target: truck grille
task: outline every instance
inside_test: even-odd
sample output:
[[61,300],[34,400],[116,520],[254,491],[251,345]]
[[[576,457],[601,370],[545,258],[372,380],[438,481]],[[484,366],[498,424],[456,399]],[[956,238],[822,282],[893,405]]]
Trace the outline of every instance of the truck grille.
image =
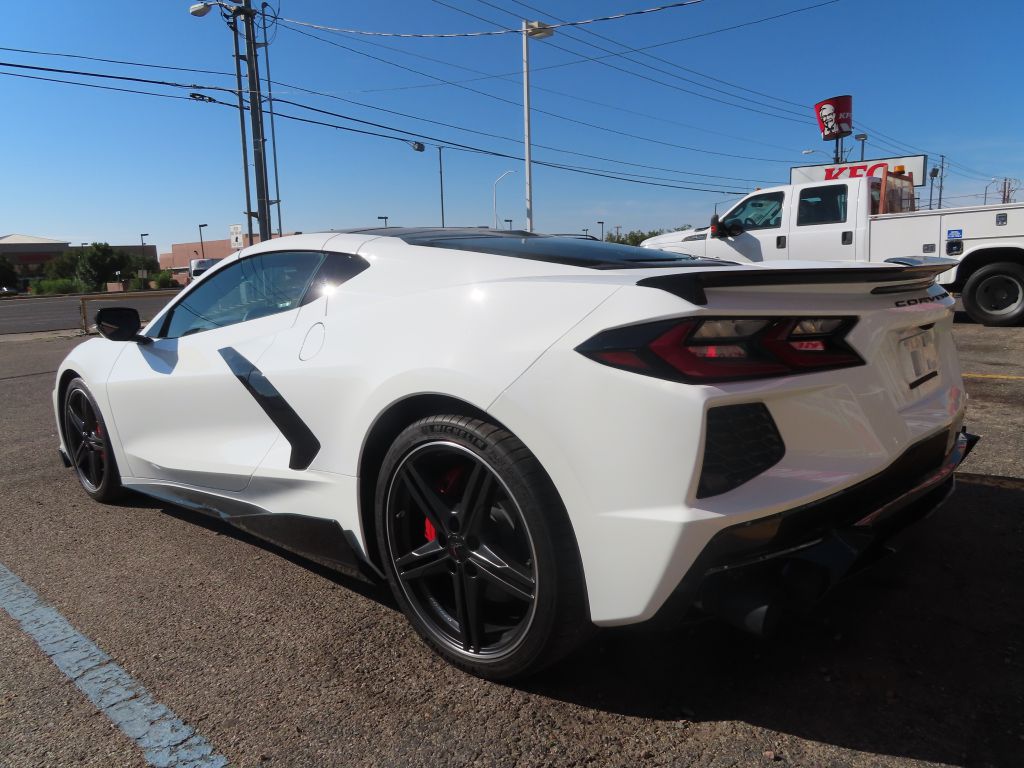
[[785,454],[785,446],[774,421],[765,405],[760,403],[713,407],[708,410],[705,446],[697,498],[704,498],[721,494],[738,487],[779,462]]

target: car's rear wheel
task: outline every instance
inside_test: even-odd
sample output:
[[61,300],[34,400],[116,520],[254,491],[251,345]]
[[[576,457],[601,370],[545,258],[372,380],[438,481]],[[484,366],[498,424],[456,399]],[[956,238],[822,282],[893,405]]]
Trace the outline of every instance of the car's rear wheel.
[[964,307],[971,318],[978,322],[992,326],[1014,326],[1024,323],[1024,266],[1016,263],[1006,262],[987,265],[976,270],[966,282],[962,295]]
[[488,679],[505,680],[538,671],[571,650],[586,634],[590,626],[577,547],[567,516],[550,480],[527,448],[506,430],[477,419],[453,415],[426,417],[401,432],[384,459],[376,499],[378,545],[395,595],[407,618],[430,646],[455,665]]
[[76,378],[69,383],[64,396],[63,416],[64,436],[69,459],[83,488],[93,498],[105,504],[114,501],[122,496],[124,491],[103,418],[94,398],[82,379]]

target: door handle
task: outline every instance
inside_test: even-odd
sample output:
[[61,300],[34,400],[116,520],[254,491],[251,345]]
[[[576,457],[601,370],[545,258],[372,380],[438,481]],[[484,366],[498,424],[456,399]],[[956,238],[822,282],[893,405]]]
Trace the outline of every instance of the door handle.
[[853,231],[842,231],[842,245],[849,245],[853,243]]
[[786,236],[781,235],[776,237],[776,247],[780,249],[786,247]]

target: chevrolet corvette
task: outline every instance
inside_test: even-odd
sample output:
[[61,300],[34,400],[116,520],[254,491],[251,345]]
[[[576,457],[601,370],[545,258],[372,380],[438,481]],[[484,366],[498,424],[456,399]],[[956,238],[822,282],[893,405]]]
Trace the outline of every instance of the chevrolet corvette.
[[953,492],[954,471],[977,440],[962,427],[966,400],[951,332],[953,300],[933,282],[943,265],[737,264],[590,240],[483,229],[388,228],[294,235],[257,245],[223,260],[182,291],[144,329],[135,310],[108,306],[96,314],[97,337],[74,348],[57,372],[53,398],[62,458],[92,498],[110,503],[129,490],[218,517],[271,542],[351,575],[388,582],[400,607],[427,645],[451,663],[488,679],[509,679],[536,672],[574,649],[594,628],[711,614],[755,633],[769,633],[784,615],[817,602],[837,581],[875,559],[895,533],[932,512]]

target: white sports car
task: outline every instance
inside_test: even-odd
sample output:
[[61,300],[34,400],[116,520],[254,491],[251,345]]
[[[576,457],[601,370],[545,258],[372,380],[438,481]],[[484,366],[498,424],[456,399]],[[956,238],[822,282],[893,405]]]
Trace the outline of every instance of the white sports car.
[[134,309],[106,308],[96,314],[100,337],[77,346],[60,367],[53,395],[63,457],[92,497],[107,502],[125,488],[210,514],[334,568],[389,581],[402,610],[427,643],[451,662],[480,676],[504,680],[538,670],[567,652],[593,629],[703,611],[757,632],[769,630],[781,612],[809,605],[847,573],[874,557],[890,535],[934,509],[953,491],[953,471],[977,440],[961,428],[966,398],[950,333],[953,301],[932,279],[946,267],[738,265],[595,241],[479,229],[384,229],[297,235],[255,246],[224,260],[183,291],[143,330]]

